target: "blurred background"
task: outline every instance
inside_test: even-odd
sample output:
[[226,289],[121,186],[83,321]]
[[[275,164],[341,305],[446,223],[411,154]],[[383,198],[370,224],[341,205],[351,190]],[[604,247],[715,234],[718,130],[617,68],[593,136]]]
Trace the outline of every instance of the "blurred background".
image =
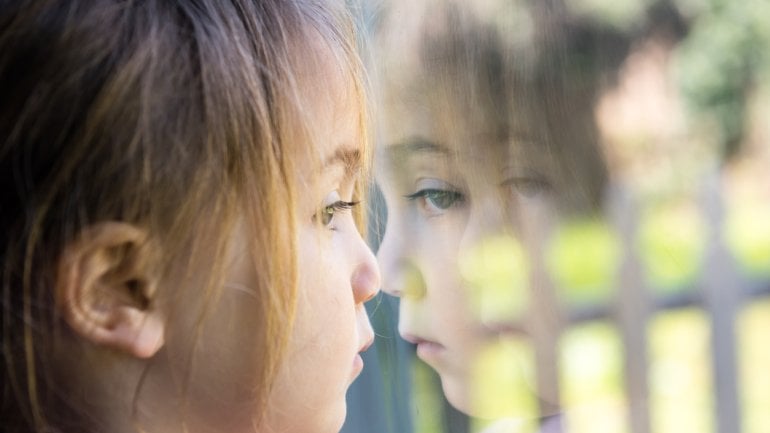
[[[574,103],[596,131],[595,144],[607,170],[588,182],[600,185],[599,212],[568,218],[552,226],[544,240],[542,265],[549,278],[538,288],[543,298],[537,305],[549,319],[547,329],[515,355],[526,363],[538,390],[563,414],[556,430],[573,433],[770,432],[770,199],[770,2],[764,0],[512,0],[505,6],[519,11],[514,31],[552,33],[559,39],[561,76],[567,85],[585,89]],[[477,432],[487,428],[486,423],[459,413],[446,403],[436,374],[414,356],[414,349],[397,336],[398,300],[384,294],[368,306],[378,339],[365,358],[366,368],[349,393],[348,418],[343,433],[411,433]],[[383,15],[391,12],[387,0],[350,3],[364,28],[376,35]],[[534,419],[545,413],[545,403],[513,388],[487,398],[518,400]],[[373,215],[370,240],[376,249],[388,214],[375,189],[370,202]],[[465,0],[486,9],[502,2]],[[378,51],[371,47],[364,55],[376,66]],[[491,358],[482,362],[505,362]],[[502,37],[521,38],[514,33]]]

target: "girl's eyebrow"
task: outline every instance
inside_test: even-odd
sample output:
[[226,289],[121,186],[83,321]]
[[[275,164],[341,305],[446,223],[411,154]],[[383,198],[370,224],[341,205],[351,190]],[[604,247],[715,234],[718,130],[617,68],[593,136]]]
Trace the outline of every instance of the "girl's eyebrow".
[[449,156],[451,152],[448,148],[440,144],[419,136],[414,136],[386,147],[388,157],[392,160],[402,162],[417,154],[436,154],[444,156]]
[[354,175],[361,168],[361,154],[360,149],[341,146],[335,150],[335,152],[326,159],[323,165],[323,169],[326,170],[336,165],[343,166],[346,176]]

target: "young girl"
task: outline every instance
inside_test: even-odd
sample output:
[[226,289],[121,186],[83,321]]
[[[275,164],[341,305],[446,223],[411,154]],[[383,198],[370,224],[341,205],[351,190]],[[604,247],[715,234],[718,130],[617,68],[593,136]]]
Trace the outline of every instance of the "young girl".
[[360,214],[350,212],[361,198],[359,186],[368,158],[363,86],[350,23],[342,5],[316,0],[77,1],[4,2],[0,12],[0,227],[2,331],[2,406],[0,422],[5,432],[337,432],[345,416],[345,391],[363,367],[359,354],[374,337],[362,304],[377,293],[380,277],[373,257],[360,235]]
[[[399,330],[403,338],[415,344],[417,356],[438,372],[446,398],[457,409],[480,418],[534,418],[538,415],[537,400],[548,396],[537,395],[533,361],[509,355],[531,352],[536,315],[532,265],[544,219],[595,209],[604,184],[604,170],[596,145],[596,133],[590,108],[591,76],[580,75],[586,71],[567,69],[568,47],[560,45],[561,22],[549,27],[541,8],[523,5],[527,2],[428,0],[419,7],[397,1],[384,20],[376,41],[382,113],[382,148],[378,155],[377,181],[387,203],[387,226],[378,254],[384,277],[383,290],[400,298]],[[541,403],[540,415],[553,415],[555,402]]]

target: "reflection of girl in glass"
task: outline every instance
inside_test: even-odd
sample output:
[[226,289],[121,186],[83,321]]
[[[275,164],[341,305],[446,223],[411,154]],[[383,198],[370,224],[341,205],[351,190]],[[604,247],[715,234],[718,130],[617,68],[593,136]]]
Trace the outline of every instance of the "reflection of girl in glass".
[[374,338],[363,305],[379,288],[379,275],[373,255],[361,239],[353,212],[367,155],[361,74],[345,10],[324,1],[80,1],[3,2],[0,19],[0,182],[2,346],[0,424],[5,432],[338,432],[344,418],[346,389],[363,367],[359,354]]
[[383,290],[400,298],[400,334],[417,347],[417,356],[438,372],[447,401],[463,412],[484,418],[534,418],[538,412],[529,350],[530,258],[528,252],[543,217],[594,209],[604,184],[604,169],[595,144],[595,130],[588,98],[590,87],[585,77],[574,77],[561,61],[558,35],[551,41],[532,26],[541,10],[518,7],[516,2],[425,1],[422,8],[396,3],[384,20],[376,41],[383,145],[378,154],[377,180],[387,203],[387,226],[378,255],[384,277]]

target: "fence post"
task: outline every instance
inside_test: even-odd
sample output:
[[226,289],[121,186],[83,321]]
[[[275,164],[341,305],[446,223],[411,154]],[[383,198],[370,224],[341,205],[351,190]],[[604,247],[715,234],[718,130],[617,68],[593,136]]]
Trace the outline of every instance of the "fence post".
[[736,357],[735,318],[741,295],[741,277],[737,269],[734,259],[727,249],[722,234],[725,210],[721,197],[721,186],[719,173],[715,171],[707,176],[703,191],[703,202],[702,207],[705,212],[710,233],[704,263],[703,280],[701,284],[706,304],[711,316],[711,344],[715,393],[717,433],[741,433],[739,402],[737,387],[738,379]]
[[624,352],[624,373],[629,412],[629,422],[632,433],[650,433],[650,425],[648,371],[648,354],[646,330],[651,309],[651,302],[637,247],[637,236],[639,225],[639,213],[631,193],[621,185],[617,185],[611,189],[609,196],[610,216],[614,227],[620,236],[623,254],[618,276],[618,287],[615,310],[622,337]]
[[530,273],[529,277],[530,293],[530,314],[527,326],[533,344],[535,359],[536,386],[538,393],[540,417],[548,423],[547,433],[559,433],[563,431],[562,419],[559,415],[560,410],[559,363],[558,345],[562,327],[563,317],[552,280],[545,264],[545,253],[547,242],[553,231],[553,217],[554,211],[549,204],[542,203],[527,211],[532,213],[525,219],[524,240],[530,259]]

